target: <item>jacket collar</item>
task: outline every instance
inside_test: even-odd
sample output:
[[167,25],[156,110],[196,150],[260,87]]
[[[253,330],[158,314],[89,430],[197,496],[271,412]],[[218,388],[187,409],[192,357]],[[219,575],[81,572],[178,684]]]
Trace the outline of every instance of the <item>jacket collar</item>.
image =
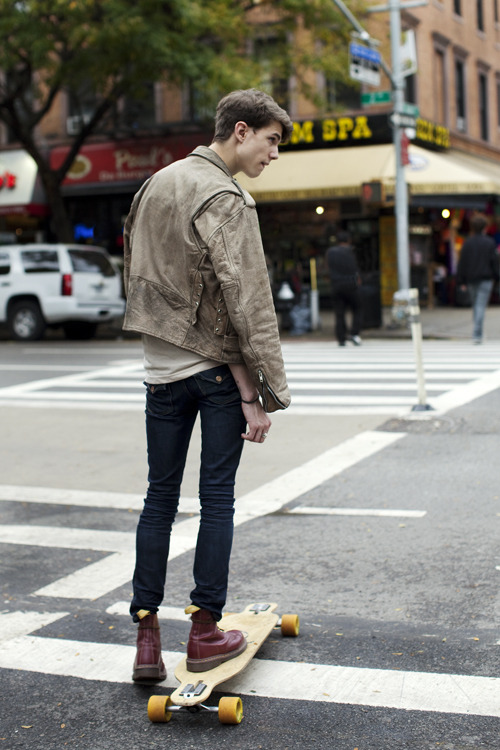
[[198,156],[203,158],[209,161],[219,168],[229,176],[232,181],[233,177],[225,162],[220,158],[217,153],[208,147],[204,146],[198,146],[187,156]]

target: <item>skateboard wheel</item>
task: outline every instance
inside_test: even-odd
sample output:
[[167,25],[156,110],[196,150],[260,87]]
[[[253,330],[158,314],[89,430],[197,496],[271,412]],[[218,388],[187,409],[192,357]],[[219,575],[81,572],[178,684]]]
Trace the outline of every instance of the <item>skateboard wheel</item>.
[[299,635],[300,627],[300,620],[298,615],[294,614],[287,614],[282,616],[281,621],[281,632],[283,636],[291,637],[295,637]]
[[237,697],[222,697],[219,702],[218,711],[219,721],[223,724],[239,724],[243,718],[243,708],[241,698]]
[[164,723],[169,722],[172,716],[172,712],[168,711],[168,706],[172,704],[170,696],[154,695],[150,697],[148,704],[148,717],[152,723]]

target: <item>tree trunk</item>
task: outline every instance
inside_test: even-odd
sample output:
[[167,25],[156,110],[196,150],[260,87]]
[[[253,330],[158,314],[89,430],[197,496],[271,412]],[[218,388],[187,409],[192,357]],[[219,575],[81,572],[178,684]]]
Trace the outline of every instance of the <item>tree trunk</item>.
[[39,168],[40,178],[45,189],[48,203],[50,210],[50,224],[51,230],[57,241],[66,243],[74,241],[73,229],[70,217],[62,195],[60,179],[48,168]]

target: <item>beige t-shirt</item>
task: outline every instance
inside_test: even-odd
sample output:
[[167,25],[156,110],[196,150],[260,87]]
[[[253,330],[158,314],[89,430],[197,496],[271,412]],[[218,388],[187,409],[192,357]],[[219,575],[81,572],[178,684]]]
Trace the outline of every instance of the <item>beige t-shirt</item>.
[[142,339],[144,354],[144,367],[146,374],[146,382],[150,384],[159,384],[173,382],[187,378],[199,372],[219,366],[220,362],[208,359],[204,356],[179,347],[153,336],[143,334]]

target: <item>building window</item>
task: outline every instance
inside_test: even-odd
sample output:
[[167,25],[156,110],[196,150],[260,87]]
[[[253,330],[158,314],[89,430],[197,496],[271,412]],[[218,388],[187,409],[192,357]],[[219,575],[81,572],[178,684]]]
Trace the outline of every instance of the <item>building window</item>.
[[435,63],[435,118],[438,123],[443,124],[447,124],[447,103],[446,94],[447,88],[446,83],[445,54],[442,49],[435,49],[434,53]]
[[263,83],[263,88],[270,93],[278,104],[286,110],[289,109],[290,102],[289,81],[286,69],[288,64],[286,53],[287,47],[285,38],[271,37],[263,37],[255,41],[254,48],[254,54],[261,67]]
[[[89,122],[98,106],[100,99],[89,83],[81,85],[78,89],[67,89],[68,115],[66,121],[66,131],[68,135],[73,136],[77,135],[85,124]],[[94,131],[96,133],[107,133],[112,131],[116,125],[116,112],[114,106],[101,118]]]
[[496,84],[497,98],[497,125],[500,130],[500,78],[497,78]]
[[465,64],[463,60],[456,59],[455,62],[455,92],[456,114],[456,124],[457,130],[464,132],[466,131],[466,101],[465,78]]
[[325,84],[325,93],[327,104],[327,112],[337,112],[341,110],[351,110],[360,108],[360,87],[354,83],[347,83],[330,79],[326,79]]
[[461,0],[454,0],[453,6],[454,12],[457,15],[461,16],[462,14]]
[[488,82],[486,74],[480,72],[478,78],[479,113],[480,136],[482,140],[489,141],[488,118],[488,99],[487,84]]
[[128,96],[124,98],[123,103],[122,110],[120,114],[121,125],[128,131],[132,132],[151,129],[156,123],[155,83],[146,81],[142,86],[141,96],[137,98]]
[[483,0],[476,0],[477,18],[477,30],[484,32],[484,17]]
[[494,18],[495,23],[499,23],[499,4],[498,0],[493,0]]
[[456,98],[456,113],[457,119],[456,124],[458,130],[465,131],[466,129],[466,107],[465,84],[465,67],[464,62],[460,60],[456,60],[455,65],[455,76]]
[[414,74],[405,77],[404,81],[405,101],[413,104],[417,104],[417,90],[416,86],[417,80],[417,76]]

